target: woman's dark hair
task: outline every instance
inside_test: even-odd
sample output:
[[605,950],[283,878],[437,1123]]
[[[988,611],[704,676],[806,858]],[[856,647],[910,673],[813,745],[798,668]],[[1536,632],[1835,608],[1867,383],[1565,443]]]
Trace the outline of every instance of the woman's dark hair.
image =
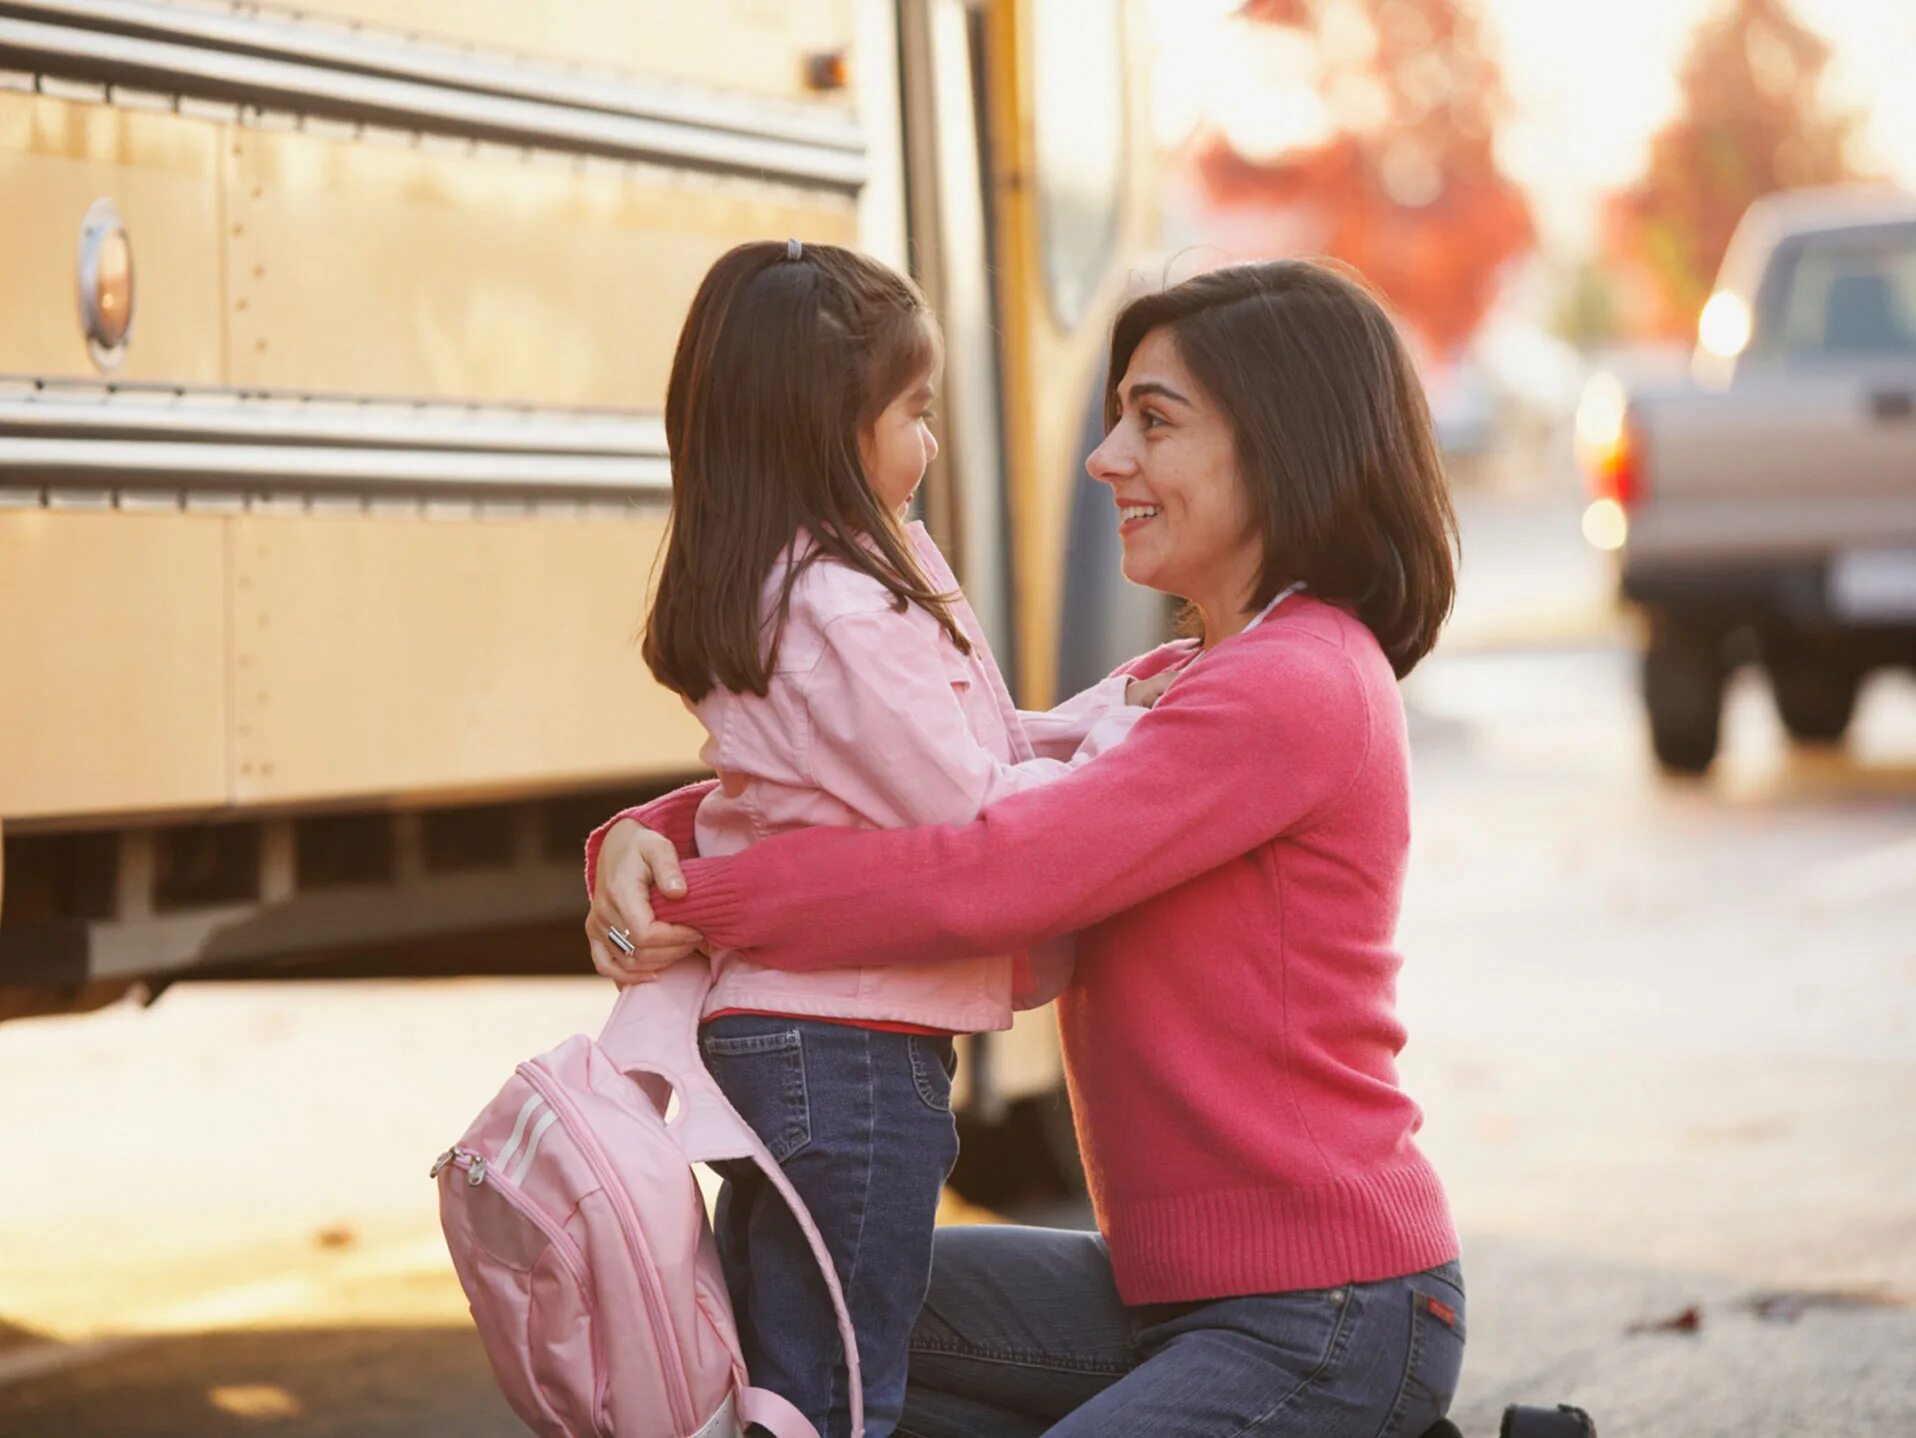
[[1454,602],[1457,528],[1421,382],[1389,313],[1356,276],[1316,261],[1283,260],[1223,267],[1130,303],[1114,322],[1105,405],[1107,429],[1118,421],[1118,387],[1139,344],[1150,331],[1166,330],[1185,364],[1231,425],[1237,462],[1262,540],[1263,561],[1249,609],[1258,611],[1289,584],[1301,582],[1318,598],[1348,608],[1373,632],[1400,679],[1430,650]]
[[[715,686],[765,695],[796,580],[808,564],[829,556],[870,576],[891,592],[900,611],[914,602],[935,616],[962,650],[971,648],[944,596],[927,583],[898,521],[870,490],[860,457],[859,436],[914,379],[935,367],[942,348],[935,317],[913,282],[874,260],[838,246],[775,242],[741,244],[716,261],[693,298],[675,353],[664,409],[674,497],[658,583],[643,635],[643,658],[659,683],[696,702]],[[772,613],[765,614],[765,580],[789,545],[808,531],[816,546],[785,574]]]

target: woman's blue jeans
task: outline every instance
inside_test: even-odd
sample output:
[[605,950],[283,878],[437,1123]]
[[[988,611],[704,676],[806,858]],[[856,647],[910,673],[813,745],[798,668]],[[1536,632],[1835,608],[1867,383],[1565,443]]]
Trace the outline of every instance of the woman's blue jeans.
[[1097,1234],[1014,1227],[945,1228],[937,1234],[930,1291],[911,1338],[909,1385],[898,1438],[1249,1438],[1253,1435],[1317,1438],[1415,1438],[1447,1412],[1462,1366],[1465,1303],[1460,1269],[1455,1262],[1408,1277],[1339,1288],[1127,1308],[1118,1296],[1105,1243]]

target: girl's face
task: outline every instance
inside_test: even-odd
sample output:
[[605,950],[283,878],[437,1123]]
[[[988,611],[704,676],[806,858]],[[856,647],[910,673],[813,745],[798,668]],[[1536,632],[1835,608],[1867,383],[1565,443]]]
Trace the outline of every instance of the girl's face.
[[892,400],[869,428],[859,435],[860,458],[873,493],[884,507],[901,516],[929,466],[940,450],[929,427],[930,409],[934,393],[934,375],[928,371]]
[[1117,422],[1086,462],[1090,477],[1111,487],[1119,513],[1123,573],[1131,582],[1190,599],[1204,613],[1207,636],[1229,631],[1254,589],[1262,560],[1262,546],[1238,470],[1232,431],[1224,415],[1187,370],[1169,330],[1150,330],[1134,351],[1118,389],[1121,410]]

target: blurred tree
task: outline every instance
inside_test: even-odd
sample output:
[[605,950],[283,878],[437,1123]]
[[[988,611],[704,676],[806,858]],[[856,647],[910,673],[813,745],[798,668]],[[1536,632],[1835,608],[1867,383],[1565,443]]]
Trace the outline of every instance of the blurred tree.
[[1298,114],[1297,85],[1314,88],[1297,142],[1250,154],[1225,125],[1197,142],[1197,173],[1216,204],[1281,212],[1286,241],[1351,262],[1384,294],[1434,352],[1448,355],[1470,338],[1493,301],[1506,264],[1533,247],[1534,229],[1525,195],[1496,165],[1493,138],[1507,106],[1500,73],[1468,0],[1246,0],[1242,17],[1308,60],[1259,102]]
[[1830,54],[1828,44],[1794,17],[1786,0],[1725,0],[1719,12],[1699,27],[1680,75],[1680,113],[1653,138],[1646,170],[1634,185],[1605,202],[1602,249],[1619,274],[1624,327],[1641,335],[1689,338],[1738,220],[1753,200],[1778,189],[1859,179],[1847,155],[1857,116],[1831,113],[1819,102],[1819,86]]
[[1553,298],[1551,327],[1561,338],[1580,349],[1587,350],[1614,340],[1620,331],[1619,302],[1615,280],[1601,265],[1587,258],[1560,278]]

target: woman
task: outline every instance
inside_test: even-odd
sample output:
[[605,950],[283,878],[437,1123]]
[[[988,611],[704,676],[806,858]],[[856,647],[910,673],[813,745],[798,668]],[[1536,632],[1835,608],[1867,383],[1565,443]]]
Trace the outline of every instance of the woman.
[[[1058,1001],[1064,1057],[1100,1234],[981,1227],[940,1233],[930,1294],[914,1334],[903,1435],[1418,1435],[1445,1412],[1462,1362],[1464,1300],[1443,1187],[1412,1141],[1422,1116],[1397,1085],[1393,939],[1408,851],[1408,754],[1396,682],[1427,653],[1452,602],[1454,526],[1419,384],[1389,317],[1358,284],[1318,264],[1276,261],[1215,271],[1128,306],[1113,329],[1106,437],[1087,464],[1117,501],[1127,578],[1190,600],[1198,641],[1167,645],[1125,668],[1169,685],[1123,743],[1050,788],[1007,798],[970,825],[883,831],[818,830],[771,839],[730,860],[674,862],[702,790],[684,791],[612,822],[587,850],[595,963],[627,981],[682,955],[697,936],[781,969],[959,958],[1078,931],[1077,977]],[[621,960],[607,937],[617,927],[637,951]]]

